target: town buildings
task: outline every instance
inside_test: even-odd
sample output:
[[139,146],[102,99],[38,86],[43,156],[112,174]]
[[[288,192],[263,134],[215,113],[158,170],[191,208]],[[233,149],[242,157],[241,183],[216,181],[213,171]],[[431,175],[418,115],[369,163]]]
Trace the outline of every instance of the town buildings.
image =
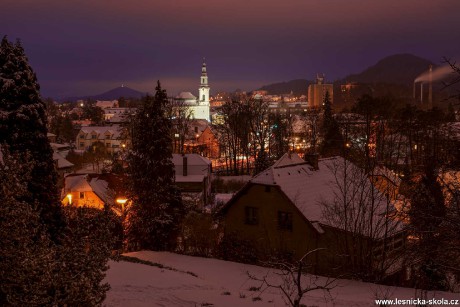
[[121,150],[126,147],[128,141],[127,137],[123,132],[122,126],[117,125],[111,126],[90,126],[82,127],[78,133],[76,139],[76,148],[79,150],[87,150],[98,142],[102,143],[106,148],[109,153],[117,152]]
[[324,75],[320,75],[318,74],[316,78],[316,83],[308,85],[308,106],[314,108],[319,108],[323,106],[325,96],[327,91],[329,94],[329,98],[332,105],[333,101],[333,84],[324,84]]

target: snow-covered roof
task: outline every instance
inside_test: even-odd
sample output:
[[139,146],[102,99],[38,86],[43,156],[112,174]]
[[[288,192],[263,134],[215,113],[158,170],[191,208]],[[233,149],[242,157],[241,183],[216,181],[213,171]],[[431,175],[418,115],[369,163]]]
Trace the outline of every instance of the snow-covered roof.
[[105,202],[109,202],[109,204],[113,204],[113,198],[109,197],[108,181],[102,180],[98,177],[95,177],[90,179],[89,185],[91,186],[92,190],[101,200]]
[[[278,186],[281,190],[310,222],[318,222],[322,224],[340,228],[344,228],[339,225],[333,225],[334,223],[327,215],[325,211],[325,204],[331,204],[344,197],[341,192],[344,187],[348,188],[347,202],[352,203],[367,203],[368,199],[372,193],[379,194],[377,189],[373,188],[371,182],[366,174],[359,168],[352,163],[341,157],[334,157],[319,160],[318,165],[319,169],[315,170],[311,165],[304,161],[297,154],[285,154],[282,158],[277,161],[273,166],[253,177],[249,182],[256,184]],[[382,194],[375,197],[375,215],[379,215],[384,214],[387,205]],[[370,188],[363,190],[363,186],[367,186]],[[382,219],[375,218],[375,222]],[[344,175],[347,174],[346,181]]]
[[[194,175],[207,176],[209,171],[209,167],[211,163],[210,160],[197,154],[183,154],[185,155],[177,154],[173,154],[173,158],[172,161],[174,165],[175,169],[176,179],[177,182],[181,182],[181,176],[183,176],[183,167],[184,157],[188,158],[187,159],[187,175],[186,177],[190,179],[187,179],[184,178],[182,182],[192,181],[192,176]],[[199,180],[202,181],[204,177]]]
[[177,96],[176,97],[177,99],[192,100],[192,99],[196,100],[196,97],[190,92],[182,92]]
[[62,144],[54,143],[50,143],[50,145],[54,151],[60,151],[70,149],[70,145],[68,144]]
[[66,176],[65,179],[64,185],[65,189],[65,193],[72,192],[74,191],[79,192],[92,191],[92,189],[87,180],[87,174],[83,174],[85,175],[76,175]]
[[273,167],[276,168],[286,166],[292,166],[296,164],[301,164],[305,163],[305,160],[301,159],[297,154],[286,153],[278,160],[274,163]]
[[117,177],[112,174],[72,174],[65,177],[64,186],[64,195],[71,192],[93,192],[105,203],[110,205],[114,204],[115,196],[117,193],[116,188],[119,183]]
[[185,155],[179,154],[173,154],[173,161],[174,165],[183,165],[183,158],[186,157],[187,159],[187,164],[190,165],[200,165],[207,166],[211,164],[210,160],[197,154],[183,154]]
[[74,164],[70,162],[66,159],[63,156],[60,152],[54,152],[53,155],[53,160],[57,160],[58,164],[57,165],[58,169],[69,168],[74,166]]
[[111,139],[116,139],[120,138],[122,132],[122,128],[118,125],[114,125],[110,126],[92,126],[82,127],[79,134],[84,133],[85,135],[85,139],[92,139],[91,135],[95,133],[97,135],[97,139],[106,139],[106,135],[110,134],[111,135]]

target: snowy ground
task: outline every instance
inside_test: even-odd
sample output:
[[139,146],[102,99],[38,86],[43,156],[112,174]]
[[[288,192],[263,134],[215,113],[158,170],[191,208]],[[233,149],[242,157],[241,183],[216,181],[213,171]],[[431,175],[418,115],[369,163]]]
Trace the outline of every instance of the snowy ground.
[[[110,261],[110,268],[105,279],[111,284],[111,289],[108,293],[105,306],[243,306],[285,306],[282,295],[273,289],[261,293],[248,290],[252,287],[258,287],[259,283],[248,278],[247,272],[261,277],[269,271],[267,268],[219,260],[187,256],[164,252],[136,252],[127,255],[165,265],[178,270],[163,269],[142,264]],[[383,299],[385,294],[390,299],[418,298],[414,289],[386,287],[362,282],[346,280],[338,280],[337,285],[331,292],[331,296],[325,296],[322,291],[309,292],[301,302],[307,306],[375,306],[376,293]],[[433,295],[438,298],[452,299],[460,298],[460,294],[438,292]],[[187,273],[192,271],[197,277]],[[320,281],[325,282],[325,278],[321,277]],[[260,296],[261,300],[252,300]],[[428,298],[432,298],[433,294],[429,294]]]

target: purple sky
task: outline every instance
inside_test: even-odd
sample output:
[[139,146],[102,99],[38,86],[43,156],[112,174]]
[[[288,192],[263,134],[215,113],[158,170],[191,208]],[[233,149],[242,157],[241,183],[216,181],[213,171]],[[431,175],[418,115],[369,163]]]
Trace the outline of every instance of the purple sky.
[[419,0],[275,0],[109,0],[2,0],[0,15],[0,36],[7,34],[10,40],[21,39],[41,85],[43,96],[68,96],[100,93],[122,84],[143,91],[153,91],[156,79],[160,79],[170,95],[185,90],[197,92],[202,58],[206,57],[212,94],[218,90],[253,89],[269,83],[300,78],[313,79],[317,72],[323,72],[330,81],[352,73],[359,72],[386,56],[398,53],[411,53],[439,63],[442,56],[460,59],[460,0],[423,1]]

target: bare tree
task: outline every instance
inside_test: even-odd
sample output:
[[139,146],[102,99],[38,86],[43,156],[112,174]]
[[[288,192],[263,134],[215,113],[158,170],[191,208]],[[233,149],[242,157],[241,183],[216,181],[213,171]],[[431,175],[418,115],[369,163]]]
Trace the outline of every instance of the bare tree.
[[397,250],[403,246],[397,246],[403,243],[403,235],[401,226],[398,220],[398,214],[389,198],[374,187],[369,179],[368,174],[363,170],[345,159],[340,158],[329,161],[327,165],[334,178],[331,184],[333,195],[330,199],[321,201],[324,219],[332,226],[344,231],[346,240],[338,236],[337,241],[338,253],[346,257],[347,271],[360,278],[373,281],[382,279],[391,267],[400,260]]
[[282,294],[286,304],[293,307],[301,306],[301,299],[309,292],[320,290],[324,292],[324,295],[330,295],[330,291],[337,286],[337,278],[326,278],[305,273],[309,270],[309,266],[306,262],[306,259],[311,255],[325,248],[319,248],[310,251],[303,255],[301,259],[293,263],[279,262],[272,262],[268,264],[277,270],[270,270],[262,277],[256,276],[248,272],[247,273],[250,279],[261,283],[259,287],[260,294],[270,288],[279,290]]
[[178,153],[184,153],[184,145],[187,137],[189,133],[193,117],[193,111],[184,101],[179,99],[169,98],[168,103],[166,109],[167,116],[172,120],[173,125],[173,129],[171,129],[171,138],[173,141],[173,152]]
[[[457,63],[453,60],[446,57],[444,57],[444,63],[448,64],[452,69],[452,72],[450,80],[443,82],[444,86],[444,88],[449,88],[456,85],[460,83],[460,68]],[[450,96],[449,98],[458,100],[458,103],[460,103],[460,90],[457,90],[457,93]]]

